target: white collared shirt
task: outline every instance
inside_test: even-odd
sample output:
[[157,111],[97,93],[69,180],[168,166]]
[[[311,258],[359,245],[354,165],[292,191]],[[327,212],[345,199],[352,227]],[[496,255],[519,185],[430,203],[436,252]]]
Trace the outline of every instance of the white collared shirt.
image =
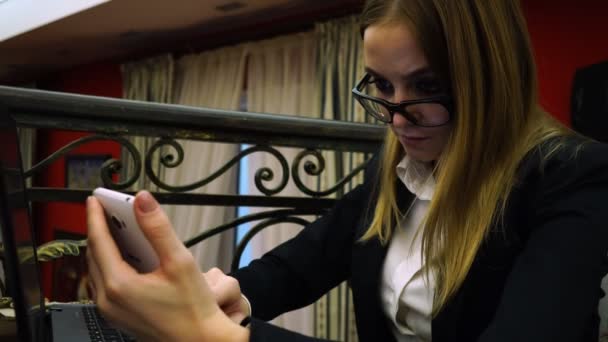
[[431,315],[435,283],[434,273],[429,272],[429,279],[425,277],[421,252],[421,243],[422,231],[417,231],[427,211],[434,191],[435,183],[431,165],[413,160],[405,156],[398,165],[396,171],[399,178],[416,198],[407,216],[397,226],[392,237],[384,264],[381,287],[381,297],[383,309],[392,323],[393,333],[398,342],[431,341]]

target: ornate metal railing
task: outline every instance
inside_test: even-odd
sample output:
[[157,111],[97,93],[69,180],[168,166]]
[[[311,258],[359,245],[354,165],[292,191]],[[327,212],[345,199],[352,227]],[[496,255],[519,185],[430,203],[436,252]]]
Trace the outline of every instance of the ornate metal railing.
[[[124,191],[136,183],[142,175],[160,190],[154,194],[161,203],[180,205],[208,205],[282,208],[247,216],[207,230],[184,243],[191,246],[209,237],[234,228],[243,223],[263,220],[254,227],[237,247],[233,264],[235,268],[246,243],[258,232],[276,223],[289,222],[304,225],[308,223],[297,215],[319,215],[332,206],[336,197],[347,191],[346,184],[364,168],[365,164],[358,165],[338,181],[324,189],[310,189],[302,180],[301,169],[308,175],[319,176],[326,171],[326,161],[321,151],[372,153],[379,148],[385,129],[375,125],[350,123],[289,116],[230,111],[49,92],[0,86],[0,115],[11,115],[19,127],[81,131],[90,132],[88,136],[74,141],[57,150],[24,172],[28,178],[43,172],[51,164],[80,146],[95,141],[112,141],[118,143],[127,155],[132,173],[115,181],[123,166],[121,160],[111,159],[102,164],[100,176],[105,187]],[[183,139],[251,145],[205,178],[186,185],[168,185],[157,175],[158,165],[154,165],[153,155],[159,153],[158,163],[167,168],[179,167],[184,159]],[[269,153],[280,163],[280,171],[264,167],[256,171],[254,181],[262,195],[241,195],[196,193],[188,192],[207,185],[238,164],[244,157],[256,153]],[[62,201],[67,202],[83,202],[92,189],[43,188],[34,186],[27,189],[30,199],[34,202]],[[131,136],[154,137],[158,139],[145,151],[138,150],[130,140]],[[303,195],[295,197],[278,195],[286,186],[290,177]],[[278,150],[276,146],[297,147],[302,149],[291,162]],[[280,175],[278,185],[267,186],[276,176]]]

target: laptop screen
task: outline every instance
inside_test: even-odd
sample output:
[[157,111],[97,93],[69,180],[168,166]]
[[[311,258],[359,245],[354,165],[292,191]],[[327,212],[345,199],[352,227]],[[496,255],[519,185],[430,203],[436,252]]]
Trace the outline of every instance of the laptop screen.
[[17,131],[15,124],[8,114],[0,112],[0,228],[2,232],[2,241],[4,245],[4,265],[5,277],[3,281],[7,286],[8,296],[12,297],[17,318],[17,326],[19,333],[20,341],[39,341],[37,334],[40,330],[44,311],[34,241],[34,237],[31,223],[29,203],[26,197]]

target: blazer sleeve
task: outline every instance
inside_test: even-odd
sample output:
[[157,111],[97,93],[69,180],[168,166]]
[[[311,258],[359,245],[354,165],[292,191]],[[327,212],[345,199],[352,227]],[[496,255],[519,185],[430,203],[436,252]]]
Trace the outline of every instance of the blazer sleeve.
[[597,326],[597,307],[601,292],[600,283],[607,270],[606,266],[608,247],[608,148],[604,144],[590,143],[575,153],[560,152],[557,157],[548,160],[534,187],[534,195],[531,201],[532,219],[523,251],[517,258],[505,286],[501,300],[494,319],[478,340],[488,342],[513,341],[554,342],[589,341],[589,327]]
[[239,282],[242,292],[250,301],[254,317],[261,320],[252,320],[252,341],[287,341],[287,334],[293,334],[292,341],[315,341],[317,340],[284,330],[261,321],[270,320],[281,314],[310,304],[349,277],[351,268],[351,254],[356,228],[367,213],[370,202],[371,191],[375,185],[369,169],[376,166],[376,158],[369,163],[365,182],[343,196],[329,212],[304,228],[296,237],[278,246],[259,259],[252,261],[249,266],[239,269],[232,274]]
[[250,327],[250,341],[255,342],[281,342],[285,341],[294,342],[327,342],[328,340],[319,339],[307,336],[284,329],[263,321],[253,318]]

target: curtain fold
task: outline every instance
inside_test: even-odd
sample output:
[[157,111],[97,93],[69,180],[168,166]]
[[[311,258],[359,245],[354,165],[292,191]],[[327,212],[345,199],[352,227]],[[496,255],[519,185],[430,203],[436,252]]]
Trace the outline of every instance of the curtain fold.
[[[238,98],[241,89],[244,70],[245,50],[241,48],[225,48],[198,54],[187,55],[175,62],[170,54],[123,65],[124,97],[133,100],[161,102],[232,110],[238,108]],[[186,185],[205,178],[233,157],[238,149],[237,145],[184,140],[177,140],[184,151],[184,161],[175,168],[166,168],[159,163],[159,155],[164,154],[175,154],[171,147],[164,147],[152,156],[156,174],[162,182],[170,186]],[[176,232],[180,239],[185,240],[197,234],[231,220],[235,217],[235,209],[231,207],[212,207],[163,205],[173,224]],[[190,248],[202,271],[216,266],[228,272],[234,246],[234,232],[228,232],[209,239]],[[236,169],[231,169],[221,177],[203,188],[191,191],[198,193],[236,194]],[[138,149],[143,157],[157,138],[131,137],[131,141]],[[134,190],[145,189],[157,191],[158,187],[142,174],[137,183],[133,186]],[[127,172],[133,172],[131,164],[128,159],[123,161]]]
[[[123,80],[123,98],[133,100],[163,103],[172,103],[174,76],[174,61],[172,56],[168,54],[121,65]],[[158,138],[136,136],[132,136],[127,138],[137,149],[141,153],[142,163],[147,151]],[[158,187],[151,182],[145,175],[143,166],[137,181],[130,189],[134,191],[145,189],[152,191],[158,191]],[[123,148],[121,155],[123,167],[121,171],[121,179],[126,179],[135,172],[130,154]],[[152,164],[156,166],[155,173],[162,179],[164,170],[159,167],[159,157],[160,153],[156,153],[153,157]]]
[[[316,40],[313,32],[307,32],[250,44],[247,79],[247,111],[317,117],[315,88],[316,70]],[[279,244],[293,237],[303,228],[299,225],[283,223],[264,230],[253,239],[250,244],[253,258],[257,258]],[[250,181],[242,193],[258,195],[262,193],[255,187],[253,181],[256,171],[263,167],[269,167],[275,174],[275,179],[267,183],[267,187],[276,187],[282,175],[281,167],[277,159],[267,153],[257,153],[248,158],[248,170],[243,170]],[[305,308],[279,316],[273,323],[290,330],[313,336],[313,306]],[[278,194],[282,196],[304,196],[290,177],[289,184]],[[302,149],[275,147],[290,164]],[[317,190],[317,179],[307,175],[302,177],[303,182],[308,188]],[[250,212],[271,210],[271,208],[251,208]],[[303,217],[311,222],[315,217]]]
[[[319,99],[318,108],[322,118],[327,119],[357,122],[366,122],[367,118],[363,109],[355,103],[355,99],[351,95],[351,89],[355,85],[357,78],[362,76],[364,71],[362,44],[359,29],[359,24],[355,15],[317,24],[315,28],[318,38],[318,47],[319,57],[317,97]],[[352,294],[346,282],[331,291],[316,304],[315,335],[322,338],[344,341],[358,341],[356,331]],[[331,167],[321,180],[321,188],[326,188],[335,184],[340,179],[347,175],[357,166],[364,162],[366,155],[359,153],[323,152],[327,162]],[[347,192],[357,184],[362,183],[363,176],[359,175],[352,180],[343,191]]]
[[[35,153],[36,139],[36,132],[37,132],[35,128],[23,128],[18,128],[19,141],[21,152],[22,163],[23,169],[27,171],[33,166]],[[25,179],[26,187],[31,187],[32,183],[32,178]]]
[[[216,108],[237,111],[242,91],[247,50],[245,44],[182,57],[177,64],[175,103],[184,105]],[[165,170],[164,178],[168,184],[177,185],[189,184],[207,177],[227,163],[238,153],[239,145],[233,144],[181,140],[180,143],[184,150],[184,162],[179,167]],[[198,234],[202,231],[218,226],[235,218],[236,212],[234,207],[199,206],[166,206],[167,212],[170,216],[178,234],[183,240]],[[234,248],[234,232],[230,231],[206,240],[190,249],[204,272],[212,267],[218,267],[228,272]],[[237,169],[233,167],[218,178],[203,188],[194,190],[195,193],[209,193],[234,195],[237,191]]]

